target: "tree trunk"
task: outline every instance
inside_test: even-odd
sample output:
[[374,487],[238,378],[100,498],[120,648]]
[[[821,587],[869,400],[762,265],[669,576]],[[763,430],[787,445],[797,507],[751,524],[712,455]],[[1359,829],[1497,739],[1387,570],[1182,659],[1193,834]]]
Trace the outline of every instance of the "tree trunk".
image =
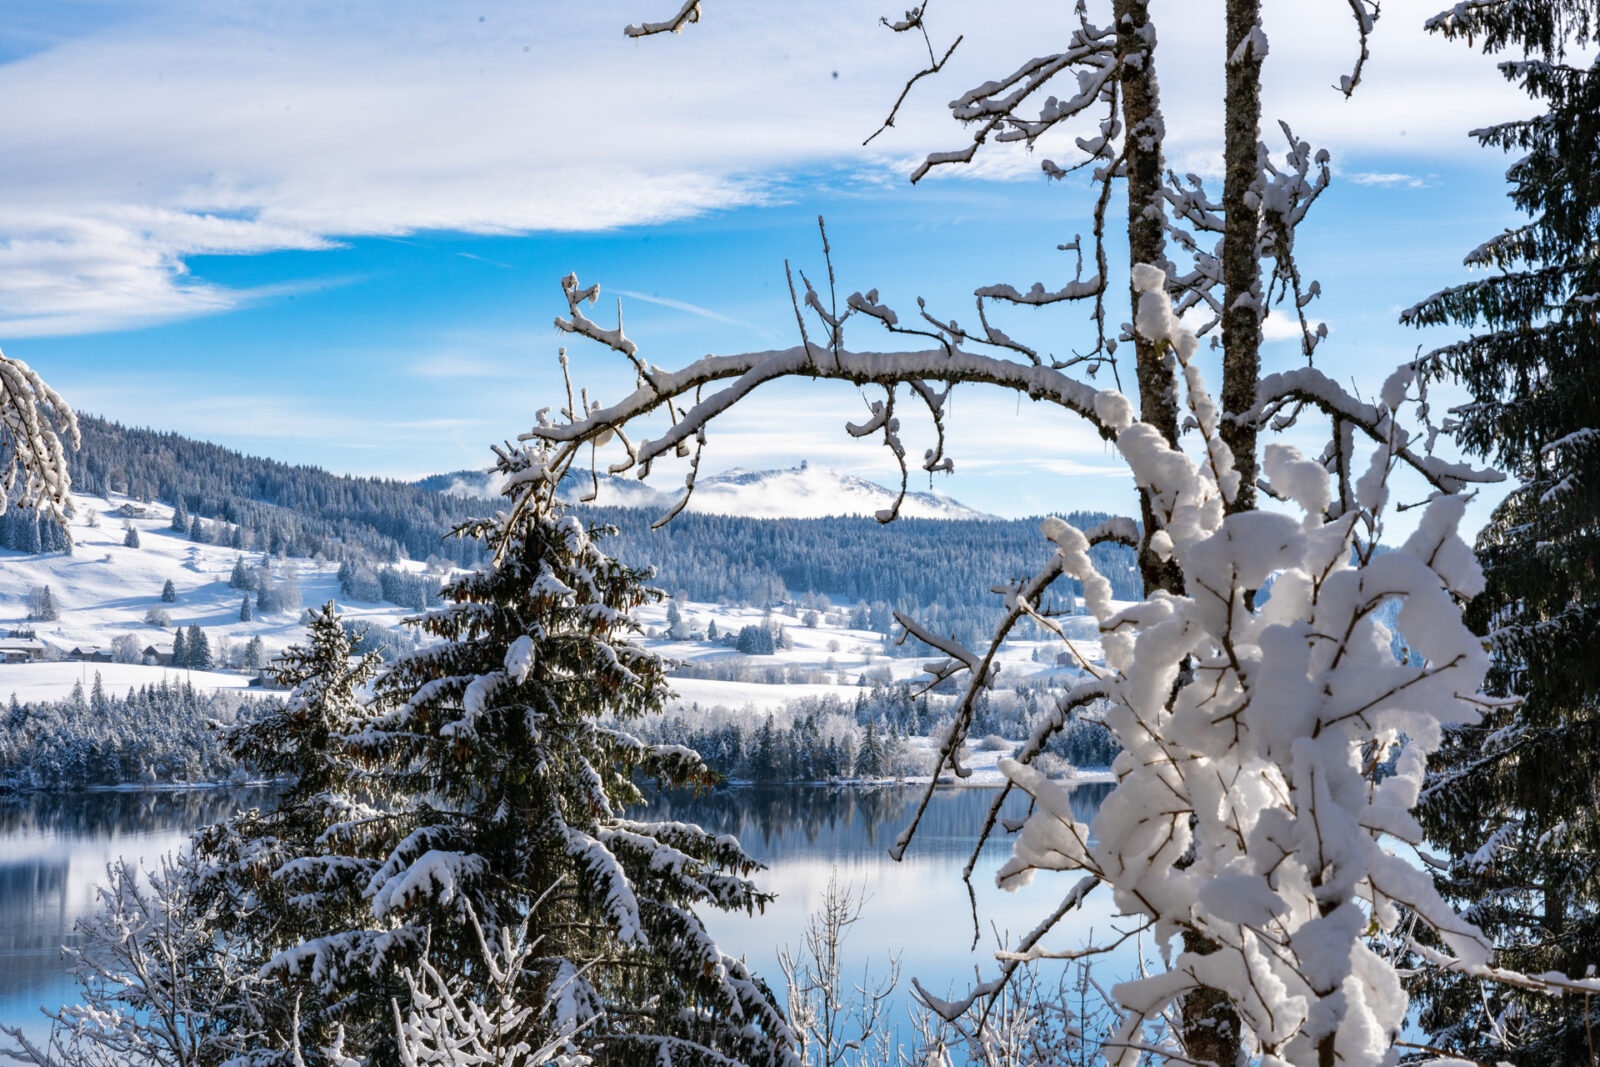
[[[1149,23],[1148,0],[1114,0],[1121,75],[1121,96],[1128,205],[1127,229],[1130,264],[1144,263],[1170,270],[1165,247],[1165,200],[1162,193],[1164,127],[1154,66],[1155,28]],[[1169,359],[1151,341],[1135,333],[1136,375],[1140,400],[1141,420],[1157,428],[1172,446],[1178,446],[1177,388]],[[1183,586],[1180,571],[1172,561],[1161,561],[1142,542],[1138,560],[1146,596],[1159,589],[1181,594]],[[1140,491],[1141,519],[1146,539],[1157,527],[1148,492]],[[1130,305],[1136,314],[1137,295],[1130,280]]]
[[1227,0],[1226,21],[1225,173],[1223,199],[1225,222],[1223,253],[1224,310],[1222,321],[1223,367],[1221,436],[1232,450],[1242,484],[1229,512],[1252,510],[1255,505],[1257,476],[1256,427],[1237,418],[1253,406],[1260,369],[1261,321],[1264,305],[1257,248],[1260,225],[1260,206],[1252,189],[1259,174],[1258,152],[1262,50],[1254,44],[1259,30],[1260,0]]

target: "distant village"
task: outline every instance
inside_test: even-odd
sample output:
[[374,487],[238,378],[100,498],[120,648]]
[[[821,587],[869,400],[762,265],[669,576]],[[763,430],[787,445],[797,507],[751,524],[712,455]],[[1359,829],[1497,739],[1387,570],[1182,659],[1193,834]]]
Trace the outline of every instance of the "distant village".
[[[19,664],[62,661],[104,663],[117,662],[110,648],[97,646],[80,645],[64,652],[38,639],[31,630],[14,630],[0,638],[0,664]],[[145,665],[169,667],[173,664],[173,649],[170,643],[163,649],[153,643],[142,648],[139,662]]]

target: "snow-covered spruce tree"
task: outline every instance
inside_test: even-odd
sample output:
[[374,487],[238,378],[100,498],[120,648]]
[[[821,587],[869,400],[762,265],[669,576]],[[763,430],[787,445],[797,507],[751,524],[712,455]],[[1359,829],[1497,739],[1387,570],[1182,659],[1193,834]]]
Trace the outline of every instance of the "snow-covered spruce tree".
[[[682,824],[630,821],[625,810],[643,800],[637,779],[672,787],[707,786],[713,776],[696,754],[684,748],[643,744],[624,731],[626,721],[660,710],[667,692],[663,661],[630,640],[629,611],[659,595],[642,584],[645,576],[607,557],[594,542],[599,531],[540,506],[463,528],[463,535],[483,537],[494,563],[445,585],[442,606],[420,618],[422,630],[441,641],[399,659],[376,683],[381,710],[348,739],[356,751],[385,770],[386,788],[417,800],[368,889],[374,919],[429,930],[428,959],[457,985],[456,994],[483,1004],[499,996],[482,967],[478,922],[491,943],[524,924],[539,946],[517,996],[535,1009],[526,1022],[533,1031],[569,1033],[598,1063],[740,1063],[756,1067],[796,1067],[791,1037],[768,986],[716,948],[693,909],[704,906],[752,911],[768,900],[746,877],[757,866],[732,839]],[[501,470],[515,487],[534,474],[521,453],[503,453]],[[319,948],[282,955],[273,969],[304,974]]]
[[0,354],[0,515],[12,504],[27,508],[39,507],[64,525],[70,504],[70,480],[63,440],[75,450],[81,443],[76,417],[63,400],[26,363]]
[[[1423,820],[1430,842],[1451,857],[1438,883],[1494,940],[1502,967],[1579,974],[1600,962],[1600,482],[1600,180],[1600,63],[1572,64],[1565,55],[1591,47],[1600,28],[1600,6],[1590,0],[1506,0],[1459,6],[1429,22],[1430,29],[1509,56],[1500,69],[1545,109],[1540,114],[1476,131],[1480,142],[1520,154],[1507,173],[1513,200],[1529,221],[1488,240],[1466,259],[1491,274],[1436,294],[1404,313],[1416,325],[1456,324],[1474,335],[1426,355],[1422,368],[1465,384],[1473,401],[1455,410],[1457,437],[1467,448],[1509,470],[1519,482],[1479,537],[1488,589],[1471,604],[1469,622],[1492,639],[1491,692],[1525,697],[1475,725],[1448,732],[1424,797]],[[1433,1043],[1467,1057],[1539,1064],[1587,1062],[1591,1032],[1600,1032],[1600,1003],[1487,987],[1473,977],[1426,972],[1415,983]]]
[[[372,803],[375,784],[343,755],[343,738],[366,712],[363,695],[379,671],[377,655],[358,656],[332,603],[310,613],[307,645],[287,648],[271,665],[276,681],[293,689],[281,707],[225,729],[222,737],[231,755],[261,774],[289,782],[272,810],[249,810],[196,832],[191,845],[197,860],[196,897],[215,916],[212,929],[219,951],[249,963],[253,973],[272,979],[270,997],[249,996],[225,1007],[230,1021],[251,1030],[250,1063],[293,1064],[296,1051],[312,1060],[341,1027],[367,1047],[389,1040],[388,999],[404,989],[388,958],[404,959],[419,939],[372,926],[366,889],[381,860],[391,810]],[[283,952],[316,944],[325,962],[314,974],[285,973],[268,967]]]

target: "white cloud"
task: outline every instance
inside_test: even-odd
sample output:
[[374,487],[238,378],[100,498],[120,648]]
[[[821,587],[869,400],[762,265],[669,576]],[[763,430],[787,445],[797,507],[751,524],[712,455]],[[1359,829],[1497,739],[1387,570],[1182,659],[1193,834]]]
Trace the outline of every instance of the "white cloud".
[[1346,176],[1348,180],[1360,185],[1408,188],[1426,188],[1433,184],[1429,179],[1409,174],[1399,173],[1358,172]]
[[[1272,342],[1291,340],[1300,341],[1303,337],[1302,328],[1297,317],[1291,314],[1273,311],[1267,314],[1262,323],[1262,336],[1265,341]],[[1323,324],[1322,320],[1308,317],[1307,322],[1313,333]]]
[[[0,128],[8,159],[0,178],[0,326],[10,336],[97,330],[225,310],[262,295],[193,280],[185,268],[191,256],[328,248],[346,236],[400,236],[426,229],[495,233],[587,231],[666,221],[797,196],[797,173],[868,187],[895,180],[925,151],[959,147],[970,134],[949,121],[942,106],[958,89],[1013,70],[1018,58],[1066,38],[1071,12],[1011,0],[934,18],[935,37],[967,36],[945,73],[914,88],[892,131],[861,148],[919,61],[916,46],[877,27],[878,8],[858,0],[829,0],[806,6],[804,30],[766,6],[712,1],[702,21],[673,39],[625,40],[620,26],[640,16],[636,0],[574,5],[488,0],[470,7],[405,0],[318,5],[305,0],[147,0],[118,10],[114,22],[0,66]],[[1423,38],[1418,26],[1436,0],[1394,0],[1385,6],[1363,90],[1350,102],[1328,88],[1354,56],[1355,41],[1338,5],[1271,0],[1266,22],[1272,42],[1264,116],[1269,145],[1278,115],[1294,116],[1296,133],[1334,147],[1336,157],[1476,151],[1463,135],[1518,101],[1485,60],[1458,44]],[[1208,174],[1221,90],[1219,17],[1202,4],[1161,12],[1161,66],[1172,160]],[[1070,130],[1030,155],[1017,148],[981,152],[976,167],[944,169],[967,180],[1037,177],[1040,157],[1072,158]]]

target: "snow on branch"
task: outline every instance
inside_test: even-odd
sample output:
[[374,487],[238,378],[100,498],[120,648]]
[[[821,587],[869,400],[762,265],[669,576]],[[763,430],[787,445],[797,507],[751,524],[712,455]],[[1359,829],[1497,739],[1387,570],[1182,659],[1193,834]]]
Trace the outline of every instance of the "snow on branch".
[[663,33],[680,33],[687,24],[698,22],[701,16],[701,0],[686,0],[679,11],[670,19],[654,22],[647,22],[638,25],[630,24],[624,28],[625,37],[638,38]]
[[[1404,399],[1407,386],[1415,379],[1415,372],[1408,367],[1396,372],[1385,386],[1383,399],[1377,404],[1367,403],[1352,395],[1330,377],[1310,366],[1264,376],[1258,383],[1256,405],[1249,416],[1266,425],[1292,404],[1307,404],[1362,432],[1385,448],[1395,459],[1414,470],[1439,492],[1457,493],[1470,485],[1504,481],[1504,474],[1491,468],[1479,468],[1418,452],[1411,445],[1411,434],[1395,421],[1394,413]],[[1278,421],[1280,428],[1293,424],[1292,414]]]
[[17,489],[16,503],[22,507],[39,507],[64,522],[70,503],[70,481],[62,439],[75,450],[81,442],[76,419],[68,405],[24,362],[0,354],[0,513],[4,512]]

